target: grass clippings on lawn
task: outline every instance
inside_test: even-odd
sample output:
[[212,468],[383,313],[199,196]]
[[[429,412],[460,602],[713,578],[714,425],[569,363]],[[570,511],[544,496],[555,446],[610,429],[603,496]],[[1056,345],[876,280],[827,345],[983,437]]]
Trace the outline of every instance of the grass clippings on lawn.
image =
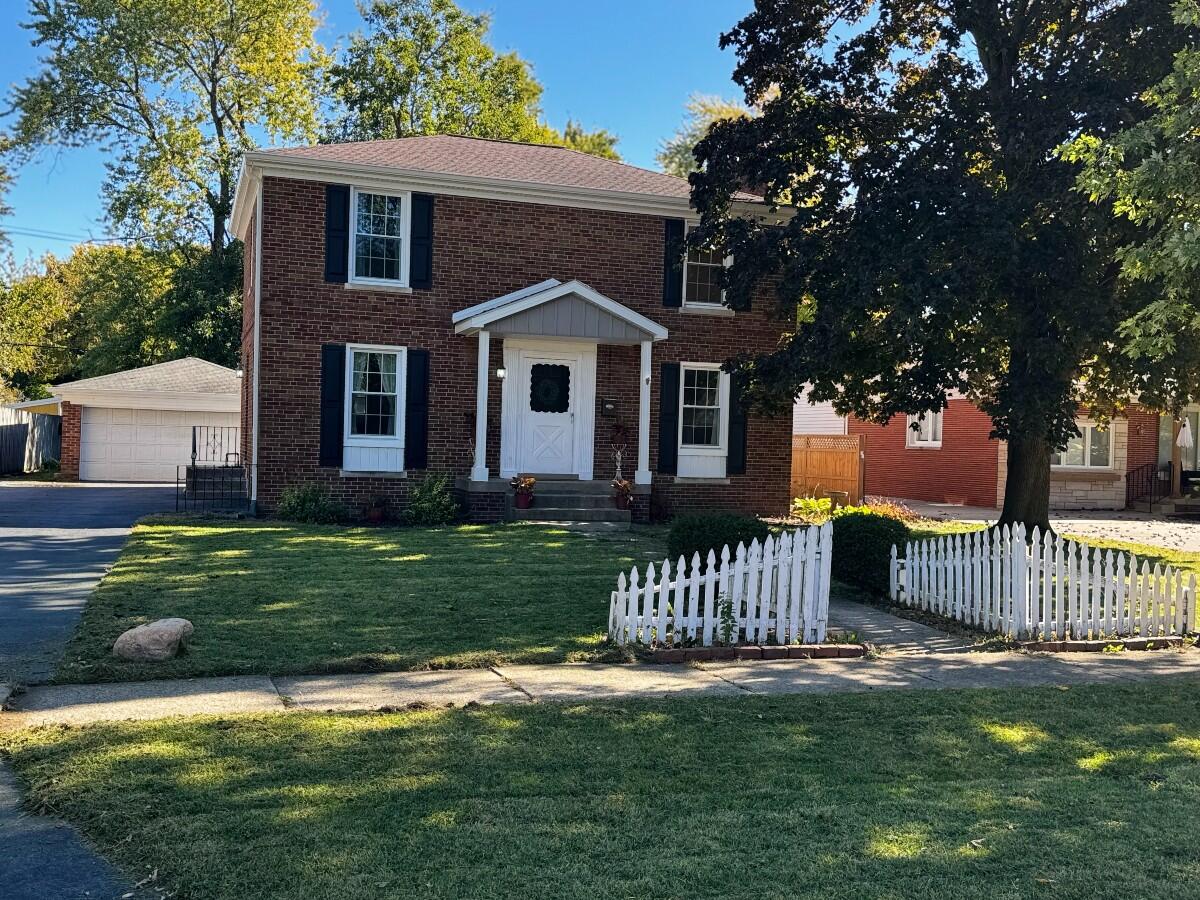
[[[59,682],[85,682],[258,673],[277,674],[396,670],[591,659],[602,652],[610,595],[619,572],[664,554],[659,531],[645,530],[595,538],[544,525],[465,526],[436,529],[311,526],[272,521],[159,520],[137,526],[117,562],[93,595],[56,676]],[[112,641],[129,627],[169,615],[188,618],[196,628],[185,654],[164,663],[131,663],[111,657]]]
[[1152,897],[1168,900],[1196,897],[1200,853],[1192,833],[1200,794],[1200,710],[1195,679],[1113,687],[658,701],[613,704],[501,706],[353,715],[305,714],[113,724],[83,729],[47,728],[0,738],[0,746],[30,792],[30,804],[71,820],[135,880],[157,869],[159,886],[194,900],[454,898],[850,898],[1039,898]]

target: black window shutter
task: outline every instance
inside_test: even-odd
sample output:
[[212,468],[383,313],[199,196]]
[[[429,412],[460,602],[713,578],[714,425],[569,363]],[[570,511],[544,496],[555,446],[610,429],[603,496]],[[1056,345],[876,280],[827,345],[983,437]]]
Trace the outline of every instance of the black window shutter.
[[325,264],[324,281],[332,283],[346,283],[348,279],[349,238],[350,220],[350,188],[346,185],[327,184],[326,190],[325,253]]
[[410,286],[415,289],[431,289],[432,283],[433,222],[434,196],[426,194],[414,193],[412,197],[410,268],[409,274]]
[[727,475],[740,475],[746,473],[747,443],[747,411],[744,399],[744,376],[735,373],[730,380],[730,406],[729,443],[726,468]]
[[662,474],[676,474],[678,467],[679,394],[680,390],[680,365],[676,363],[662,363],[660,371],[659,447],[657,471]]
[[430,355],[428,350],[411,348],[407,351],[405,429],[405,469],[426,469],[428,465],[428,423]]
[[343,461],[345,364],[346,349],[344,345],[327,344],[322,346],[321,369],[320,426],[319,466],[341,466]]
[[685,228],[684,219],[665,219],[663,303],[663,307],[681,307],[683,300],[683,263]]

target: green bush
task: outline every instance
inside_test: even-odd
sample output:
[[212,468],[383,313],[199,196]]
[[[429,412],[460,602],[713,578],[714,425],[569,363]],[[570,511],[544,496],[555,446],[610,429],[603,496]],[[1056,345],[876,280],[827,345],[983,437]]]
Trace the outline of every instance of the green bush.
[[414,485],[409,495],[408,507],[405,513],[405,521],[411,525],[430,526],[439,526],[453,523],[459,517],[461,510],[458,502],[452,492],[450,475],[429,475]]
[[832,510],[832,502],[830,498],[803,497],[793,499],[791,507],[791,516],[807,524],[822,524],[830,518]]
[[751,516],[732,513],[717,513],[713,514],[692,514],[680,516],[673,521],[668,538],[668,555],[673,560],[681,556],[689,560],[696,551],[704,558],[711,548],[719,556],[723,546],[728,545],[732,555],[740,541],[748,545],[756,539],[762,542],[769,533],[768,524]]
[[326,487],[316,483],[307,483],[289,486],[282,491],[276,511],[277,518],[303,523],[322,524],[335,523],[347,519],[345,508],[331,497]]
[[909,529],[904,523],[889,515],[860,508],[842,508],[833,514],[833,546],[831,568],[833,577],[880,594],[886,594],[889,589],[889,573],[891,549],[894,544],[902,549],[909,536]]

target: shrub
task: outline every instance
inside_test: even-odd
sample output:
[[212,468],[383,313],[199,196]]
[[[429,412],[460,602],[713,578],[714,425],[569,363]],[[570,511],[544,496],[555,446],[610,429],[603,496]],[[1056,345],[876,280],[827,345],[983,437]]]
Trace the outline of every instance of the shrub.
[[304,523],[325,524],[338,522],[347,518],[345,508],[331,497],[326,487],[316,483],[289,486],[282,491],[276,511],[277,518]]
[[830,518],[833,501],[829,498],[804,497],[794,499],[791,508],[791,516],[807,524],[821,524]]
[[692,514],[677,517],[672,524],[668,539],[668,554],[671,559],[676,559],[681,555],[690,560],[694,553],[699,552],[703,558],[711,548],[719,555],[723,546],[728,545],[732,553],[740,541],[749,545],[752,540],[764,541],[769,532],[767,524],[752,516],[730,513]]
[[886,594],[889,589],[889,573],[891,549],[894,544],[902,548],[909,537],[909,529],[904,523],[891,516],[867,509],[847,507],[836,511],[833,516],[833,545],[831,570],[834,577],[880,594]]
[[428,475],[413,486],[409,495],[408,506],[405,512],[405,521],[411,525],[430,526],[439,526],[453,523],[460,516],[460,506],[453,494],[449,475]]
[[863,506],[871,511],[894,518],[907,524],[911,524],[921,519],[920,515],[912,509],[899,501],[881,497],[868,496],[864,500]]

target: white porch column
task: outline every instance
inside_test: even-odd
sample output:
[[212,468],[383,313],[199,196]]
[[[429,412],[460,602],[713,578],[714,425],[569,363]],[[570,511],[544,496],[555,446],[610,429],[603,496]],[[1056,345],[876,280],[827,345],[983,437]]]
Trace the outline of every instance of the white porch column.
[[480,330],[478,334],[478,360],[476,398],[475,453],[474,464],[471,471],[471,480],[477,482],[487,482],[489,475],[486,460],[489,364],[490,334],[487,330]]
[[641,357],[639,393],[638,448],[637,467],[634,480],[636,484],[651,484],[651,472],[649,468],[650,427],[651,356],[652,342],[643,340],[641,344]]

